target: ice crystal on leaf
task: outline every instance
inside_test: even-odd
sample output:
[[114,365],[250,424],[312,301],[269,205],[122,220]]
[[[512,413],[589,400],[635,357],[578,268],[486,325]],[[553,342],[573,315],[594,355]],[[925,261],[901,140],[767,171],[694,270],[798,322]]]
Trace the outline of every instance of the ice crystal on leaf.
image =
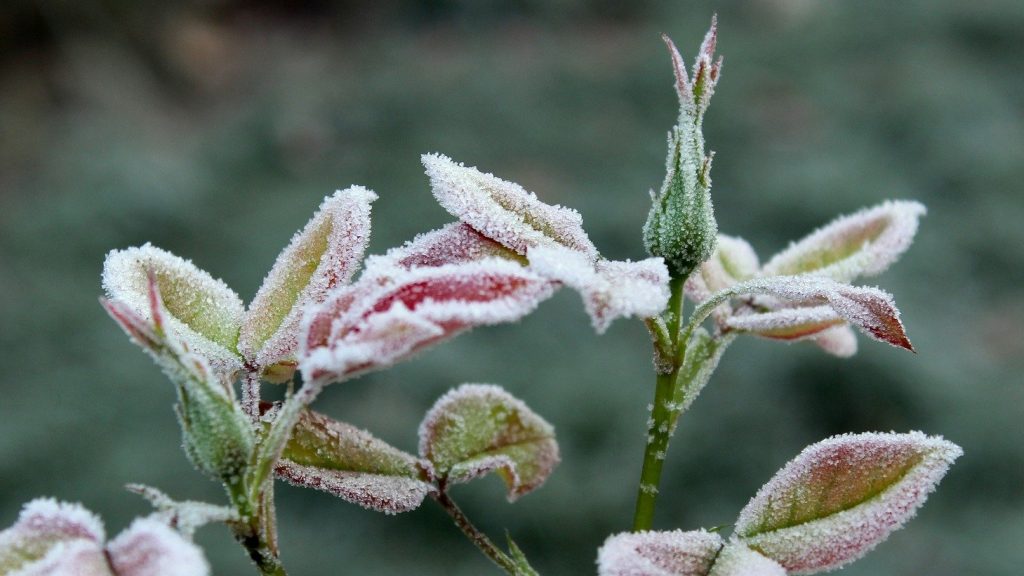
[[910,519],[943,477],[954,460],[963,453],[959,447],[941,438],[914,432],[909,434],[875,433],[836,436],[808,447],[773,477],[743,509],[737,522],[735,536],[748,546],[777,561],[791,573],[808,574],[837,568],[861,557]]
[[420,460],[393,447],[365,431],[315,412],[307,410],[301,416],[276,467],[277,476],[293,484],[321,490],[367,508],[387,513],[399,513],[417,508],[431,489],[431,484],[420,480]]
[[687,531],[669,531],[626,533],[609,537],[599,551],[598,562],[598,572],[600,576],[785,576],[786,572],[779,564],[737,542],[725,542],[718,534],[703,530]]
[[167,311],[167,331],[176,339],[181,340],[190,351],[205,358],[222,377],[231,378],[243,365],[236,349],[244,308],[237,294],[224,283],[198,268],[192,263],[147,243],[143,246],[111,251],[104,262],[102,283],[109,300],[122,303],[146,320],[152,320],[148,284],[148,274],[154,275]]
[[405,270],[383,264],[369,266],[358,283],[335,291],[322,305],[309,309],[305,322],[301,367],[306,377],[326,381],[341,380],[363,371],[385,367],[427,346],[476,326],[514,321],[529,313],[554,291],[550,282],[516,263],[500,259],[488,258],[479,261]]
[[[455,162],[445,156],[430,154],[422,157],[437,200],[450,212],[478,234],[511,250],[513,254],[527,259],[531,268],[554,281],[567,285],[580,293],[596,330],[602,333],[614,318],[629,316],[652,316],[664,309],[668,299],[668,273],[660,257],[637,262],[611,261],[601,258],[583,229],[581,216],[572,209],[545,204],[520,186]],[[459,243],[472,249],[463,248],[451,252],[457,255],[467,255],[484,248],[479,240],[471,237]]]
[[488,258],[499,258],[511,260],[526,264],[526,259],[510,249],[478,232],[465,222],[455,222],[433,231],[422,234],[400,247],[391,249],[382,257],[371,257],[371,262],[382,261],[406,270],[418,267],[436,267],[445,265],[472,262]]
[[260,368],[267,369],[279,362],[294,362],[302,316],[307,307],[322,302],[333,287],[348,284],[362,260],[370,233],[370,205],[377,195],[361,186],[354,186],[326,198],[306,226],[294,236],[289,244],[279,256],[247,310],[241,327],[238,348],[246,358]]
[[432,463],[434,473],[444,483],[463,483],[492,472],[497,472],[506,484],[510,502],[542,485],[559,461],[559,452],[552,426],[517,399],[495,385],[465,384],[441,397],[428,412],[419,428],[419,449],[421,456]]
[[130,491],[140,495],[146,499],[157,510],[148,517],[157,520],[168,526],[173,526],[175,530],[189,539],[196,529],[204,525],[214,522],[238,521],[237,512],[231,508],[198,501],[175,501],[161,491],[153,487],[140,484],[129,484],[125,487]]
[[762,555],[739,542],[727,542],[716,557],[713,567],[707,576],[786,576],[787,572],[782,566],[773,560]]
[[165,525],[153,519],[139,519],[107,545],[100,519],[79,505],[58,502],[51,499],[38,499],[26,504],[14,525],[0,533],[0,573],[12,576],[55,576],[62,575],[89,576],[203,576],[209,573],[208,565],[199,548]]

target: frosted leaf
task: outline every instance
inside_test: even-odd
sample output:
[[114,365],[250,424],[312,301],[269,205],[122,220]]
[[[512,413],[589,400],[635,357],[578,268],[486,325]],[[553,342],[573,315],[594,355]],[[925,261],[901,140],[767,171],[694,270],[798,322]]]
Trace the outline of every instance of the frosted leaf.
[[580,252],[593,259],[597,257],[597,251],[582,228],[582,217],[573,209],[543,203],[531,192],[514,183],[502,180],[491,174],[481,172],[475,168],[465,166],[439,154],[426,154],[421,157],[435,197],[445,209],[484,236],[501,244],[521,255],[525,254],[529,248],[545,245],[561,245]]
[[[119,576],[112,572],[100,544],[87,540],[58,541],[51,547],[43,557],[24,565],[19,569],[9,572],[2,572],[7,576]],[[4,566],[0,564],[0,571]]]
[[598,572],[600,576],[707,576],[725,542],[718,534],[701,530],[687,531],[664,531],[616,534],[608,538],[598,552]]
[[845,358],[853,356],[857,352],[858,346],[854,331],[847,325],[829,328],[811,337],[811,340],[822,349],[828,353],[841,358]]
[[855,287],[812,275],[757,278],[735,285],[730,290],[736,295],[765,295],[787,301],[791,304],[801,306],[828,305],[845,320],[876,340],[913,351],[913,347],[907,337],[891,295],[875,288]]
[[201,270],[191,262],[148,244],[144,246],[112,251],[107,255],[104,265],[102,284],[110,300],[122,303],[146,320],[152,321],[147,274],[153,272],[167,312],[167,332],[185,344],[189,351],[205,358],[220,375],[228,378],[241,368],[241,361],[236,351],[239,331],[244,310],[241,300],[227,285]]
[[140,484],[130,484],[125,487],[130,491],[145,497],[156,510],[149,517],[173,528],[187,539],[191,539],[192,535],[197,528],[213,522],[226,522],[238,520],[237,512],[231,508],[198,501],[175,501],[161,491],[153,487]]
[[389,514],[395,514],[413,510],[419,507],[432,488],[431,484],[415,479],[406,477],[332,470],[309,466],[304,466],[284,460],[279,462],[275,469],[276,476],[294,485],[323,491],[368,509]]
[[879,205],[840,217],[793,244],[772,258],[763,268],[766,275],[790,275],[810,272],[842,282],[849,282],[861,275],[875,275],[885,270],[910,246],[918,227],[919,218],[927,212],[922,204],[912,201],[887,201]]
[[432,463],[439,479],[452,483],[466,482],[490,472],[497,472],[508,488],[507,497],[512,501],[542,485],[559,461],[559,452],[552,426],[517,399],[496,385],[465,384],[447,393],[429,410],[419,428],[419,453]]
[[387,366],[423,348],[476,326],[515,321],[527,314],[554,292],[552,283],[514,262],[492,258],[477,261],[406,270],[390,266],[368,269],[357,284],[336,291],[324,303],[308,311],[304,326],[305,337],[301,365],[304,374],[315,379],[343,379],[363,371]]
[[530,268],[546,278],[563,283],[579,292],[596,331],[602,334],[614,319],[628,316],[653,317],[665,309],[669,298],[668,272],[661,258],[650,258],[639,262],[599,260],[594,264],[583,254],[562,247],[540,246],[529,250]]
[[[47,557],[46,562],[40,565],[58,566],[70,556],[85,555],[88,548],[99,550],[105,537],[102,523],[99,518],[78,504],[63,503],[49,498],[39,498],[25,505],[14,525],[0,533],[0,574],[17,573],[20,568],[26,573],[45,574],[45,571],[28,571],[28,566]],[[86,546],[63,547],[56,549],[57,545],[83,541]]]
[[322,302],[333,287],[347,284],[358,267],[368,242],[370,229],[370,204],[378,197],[371,190],[358,186],[353,186],[326,198],[306,226],[294,235],[289,244],[278,257],[245,314],[239,337],[238,348],[248,360],[261,368],[268,368],[281,361],[293,361],[298,341],[299,326],[306,307]]
[[[704,328],[699,328],[695,331],[687,348],[685,356],[678,372],[677,381],[686,385],[677,385],[673,401],[676,417],[687,410],[708,382],[725,351],[734,339],[734,335],[724,335],[713,339]],[[673,429],[676,424],[673,419]]]
[[724,323],[730,329],[753,333],[759,336],[775,339],[792,341],[812,338],[830,328],[845,324],[845,319],[830,306],[789,307],[767,312],[736,315],[729,317]]
[[[741,238],[718,234],[716,247],[710,258],[701,264],[687,279],[684,285],[685,294],[694,302],[701,303],[714,293],[730,287],[738,282],[758,276],[760,266],[757,255],[751,246]],[[717,322],[723,324],[733,311],[729,303],[725,303],[715,309],[713,314]]]
[[136,519],[130,526],[107,545],[107,551],[110,562],[117,576],[202,576],[210,574],[210,568],[201,550],[165,524],[153,519]]
[[387,513],[396,513],[416,509],[431,488],[431,484],[421,480],[420,461],[415,457],[393,447],[365,431],[315,412],[305,410],[295,426],[276,469],[277,476],[296,485],[322,490],[364,507]]
[[731,541],[721,549],[708,576],[786,576],[786,570],[776,562],[752,550],[740,542]]
[[435,267],[444,265],[476,261],[491,257],[515,260],[526,265],[526,259],[513,251],[479,233],[466,223],[456,221],[437,230],[422,234],[400,247],[389,250],[383,257],[371,257],[371,260],[383,259],[393,265],[406,270],[417,267]]
[[906,434],[887,433],[848,434],[833,437],[808,447],[774,476],[743,509],[737,522],[735,534],[743,543],[780,563],[793,574],[808,574],[838,568],[863,556],[913,516],[962,451],[958,446],[939,437],[913,432]]

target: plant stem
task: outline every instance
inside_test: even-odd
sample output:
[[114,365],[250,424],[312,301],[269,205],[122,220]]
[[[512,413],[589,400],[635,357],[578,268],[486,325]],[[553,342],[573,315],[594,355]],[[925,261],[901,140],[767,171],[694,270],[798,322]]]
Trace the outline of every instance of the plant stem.
[[433,497],[452,518],[457,526],[477,548],[509,575],[513,576],[517,575],[515,563],[490,540],[488,536],[475,527],[468,518],[448,495],[443,484]]
[[[256,565],[262,576],[287,576],[287,573],[279,558],[276,546],[268,537],[265,528],[267,524],[266,514],[273,514],[272,510],[268,511],[263,509],[269,500],[262,498],[255,500],[248,497],[249,490],[242,484],[228,486],[229,495],[234,506],[238,512],[240,520],[230,524],[236,539],[246,550],[250,558]],[[265,489],[272,490],[273,485],[269,482]]]
[[681,324],[683,309],[683,278],[673,278],[670,282],[670,296],[666,319],[670,348],[665,350],[664,345],[656,340],[656,357],[672,359],[667,372],[657,375],[654,401],[652,405],[642,470],[637,495],[633,526],[633,531],[642,531],[651,529],[664,461],[673,427],[673,413],[670,408],[673,399],[683,355],[678,352],[681,346],[685,347],[687,340],[681,340],[679,330]]

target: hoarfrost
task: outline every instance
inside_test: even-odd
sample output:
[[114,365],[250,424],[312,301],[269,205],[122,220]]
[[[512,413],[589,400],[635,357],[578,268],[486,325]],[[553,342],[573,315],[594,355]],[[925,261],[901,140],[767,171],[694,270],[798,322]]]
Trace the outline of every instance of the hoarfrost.
[[774,561],[752,550],[740,542],[731,541],[724,546],[718,555],[708,576],[786,576],[786,570],[780,565]]
[[202,576],[210,574],[210,568],[200,549],[163,523],[156,520],[143,518],[135,520],[129,527],[108,544],[107,550],[111,565],[118,576]]
[[600,576],[707,576],[724,542],[718,534],[700,530],[686,532],[676,530],[659,532],[621,533],[608,538],[598,552],[598,572]]
[[531,248],[543,245],[560,245],[580,252],[591,258],[597,258],[597,251],[582,228],[582,217],[573,209],[543,203],[532,193],[513,183],[456,162],[441,154],[426,154],[421,157],[435,197],[445,209],[483,235],[505,246],[519,254],[525,254]]
[[743,509],[736,524],[736,536],[745,544],[780,563],[791,573],[808,574],[840,567],[861,557],[911,518],[962,452],[958,446],[939,437],[913,432],[908,434],[884,433],[852,434],[836,436],[808,447],[774,476]]
[[729,317],[724,324],[731,329],[748,332],[752,332],[764,337],[783,340],[799,340],[811,338],[825,330],[842,324],[846,321],[829,305],[785,308],[759,313],[740,314]]
[[406,270],[418,267],[436,267],[444,265],[476,261],[491,257],[515,260],[525,264],[525,259],[513,251],[483,235],[464,222],[457,222],[446,225],[440,229],[419,235],[402,246],[388,251],[383,257],[377,256],[370,257],[371,262],[380,259]]
[[455,483],[466,482],[493,471],[498,472],[508,487],[508,499],[512,501],[542,485],[558,463],[560,458],[553,427],[524,404],[496,385],[464,384],[442,396],[427,413],[419,428],[419,450],[421,457],[431,461],[440,478]]
[[190,351],[207,359],[220,376],[229,378],[241,368],[241,360],[236,351],[238,335],[244,312],[242,301],[226,284],[198,268],[193,263],[146,243],[144,246],[112,251],[105,258],[102,285],[110,300],[123,303],[144,319],[152,321],[147,274],[152,273],[155,277],[167,311],[168,333],[185,343]]
[[245,314],[237,346],[246,358],[260,368],[267,368],[279,362],[293,360],[298,341],[298,331],[305,308],[322,302],[333,287],[347,284],[358,268],[369,239],[370,225],[370,205],[377,197],[374,192],[359,186],[353,186],[326,198],[305,227],[294,235],[289,244],[279,255]]
[[325,469],[313,466],[305,466],[285,460],[279,462],[275,469],[276,476],[296,486],[312,488],[324,491],[365,508],[389,514],[395,514],[416,509],[432,489],[431,484],[409,477]]
[[[115,576],[109,566],[103,550],[98,543],[85,540],[72,540],[55,542],[42,557],[32,561],[11,572],[3,572],[8,576]],[[0,563],[0,569],[5,569],[4,565]]]
[[540,246],[529,250],[530,268],[541,275],[569,286],[579,292],[596,331],[602,334],[614,319],[628,316],[647,317],[657,316],[666,306],[669,298],[668,271],[661,258],[650,258],[639,262],[599,260],[595,263],[584,254],[563,247],[549,246]]

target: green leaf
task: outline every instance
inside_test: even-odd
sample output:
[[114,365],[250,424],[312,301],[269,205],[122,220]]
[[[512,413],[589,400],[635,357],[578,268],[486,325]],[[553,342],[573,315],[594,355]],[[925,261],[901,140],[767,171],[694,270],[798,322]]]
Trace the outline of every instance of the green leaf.
[[528,408],[525,404],[495,385],[465,384],[441,397],[429,411],[420,427],[420,454],[433,464],[435,475],[444,483],[462,483],[496,471],[506,484],[510,502],[536,488],[545,481],[559,461],[559,452],[552,426]]
[[399,513],[417,508],[433,486],[422,480],[421,465],[417,458],[389,445],[365,431],[315,412],[307,410],[301,414],[276,469],[277,476],[295,485],[318,489],[367,508],[387,513]]
[[714,338],[704,328],[698,328],[694,333],[688,346],[681,366],[678,373],[673,401],[673,411],[676,419],[681,413],[686,411],[705,386],[719,363],[721,356],[735,338],[734,333]]
[[525,555],[509,534],[505,533],[509,550],[509,556],[512,560],[516,576],[539,576],[529,563]]
[[736,536],[749,547],[778,562],[791,573],[806,574],[838,568],[861,557],[911,518],[963,450],[942,438],[914,432],[909,434],[875,433],[836,436],[808,447],[770,480],[742,511],[736,525]]

